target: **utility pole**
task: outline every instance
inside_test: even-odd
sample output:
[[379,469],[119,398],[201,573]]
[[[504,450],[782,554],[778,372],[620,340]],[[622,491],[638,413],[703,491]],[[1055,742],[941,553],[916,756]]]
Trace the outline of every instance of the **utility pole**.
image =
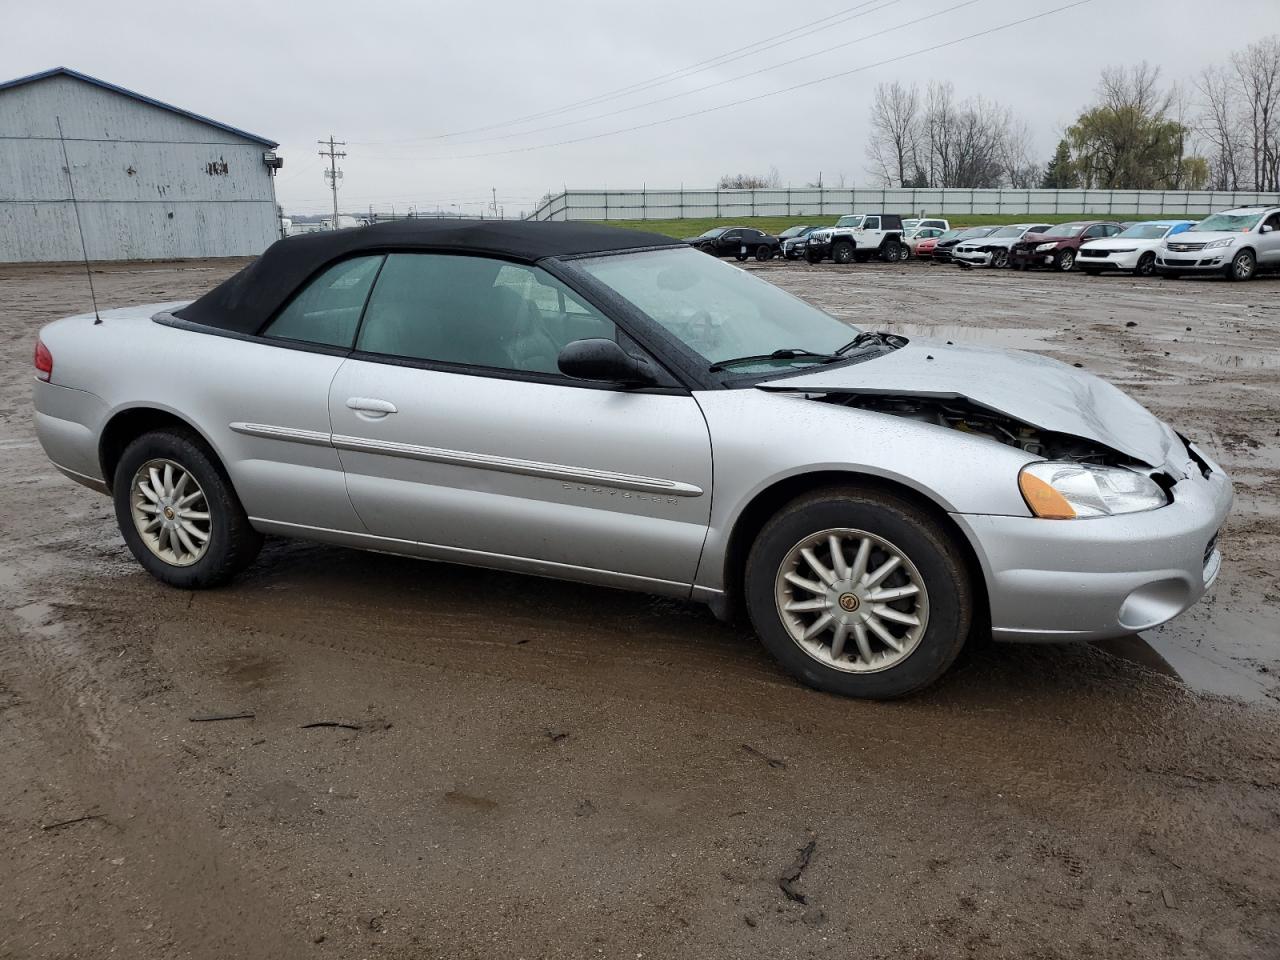
[[327,140],[316,141],[323,147],[327,145],[328,149],[319,151],[319,156],[329,158],[329,169],[324,171],[325,179],[329,181],[331,186],[333,199],[333,216],[332,229],[339,230],[338,186],[338,182],[342,177],[342,171],[336,167],[336,159],[347,156],[345,152],[335,150],[336,146],[345,146],[347,142],[335,141],[332,133]]
[[499,212],[498,204],[496,198],[496,187],[492,187],[492,196],[491,209],[495,218],[498,218]]

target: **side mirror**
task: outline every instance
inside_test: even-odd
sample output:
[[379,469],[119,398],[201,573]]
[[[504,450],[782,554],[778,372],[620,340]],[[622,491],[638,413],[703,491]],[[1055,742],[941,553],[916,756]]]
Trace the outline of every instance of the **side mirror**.
[[558,369],[567,376],[578,379],[613,382],[631,386],[645,386],[657,383],[657,379],[647,360],[627,354],[616,341],[600,338],[572,341],[560,351],[558,358]]
[[1271,233],[1274,229],[1272,226],[1264,224],[1261,228],[1260,232],[1265,233]]

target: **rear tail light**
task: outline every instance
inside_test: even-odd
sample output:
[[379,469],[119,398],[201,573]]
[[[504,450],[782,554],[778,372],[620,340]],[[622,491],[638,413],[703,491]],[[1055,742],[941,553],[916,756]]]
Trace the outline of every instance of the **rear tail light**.
[[38,339],[35,347],[34,358],[34,363],[37,373],[37,379],[46,382],[51,380],[53,369],[53,358],[51,353],[43,342]]

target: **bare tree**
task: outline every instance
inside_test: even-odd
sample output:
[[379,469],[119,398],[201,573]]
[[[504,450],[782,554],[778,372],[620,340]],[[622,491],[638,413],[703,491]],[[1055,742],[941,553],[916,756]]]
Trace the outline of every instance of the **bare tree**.
[[722,190],[731,189],[756,189],[775,188],[780,186],[782,180],[776,167],[771,167],[768,174],[748,174],[744,173],[723,175],[718,179],[717,188]]
[[1195,86],[1199,94],[1199,110],[1195,124],[1196,131],[1211,148],[1211,185],[1214,189],[1236,191],[1241,186],[1238,162],[1241,153],[1239,105],[1236,88],[1230,72],[1222,66],[1213,66],[1203,70],[1197,78]]
[[1247,120],[1244,132],[1253,188],[1262,191],[1280,190],[1280,36],[1272,36],[1252,44],[1243,51],[1233,55],[1231,63],[1246,105],[1245,116]]
[[909,88],[896,81],[891,84],[877,84],[871,115],[871,135],[867,145],[867,155],[872,164],[871,172],[883,186],[904,186],[913,176],[917,168],[921,136],[919,91],[914,84]]

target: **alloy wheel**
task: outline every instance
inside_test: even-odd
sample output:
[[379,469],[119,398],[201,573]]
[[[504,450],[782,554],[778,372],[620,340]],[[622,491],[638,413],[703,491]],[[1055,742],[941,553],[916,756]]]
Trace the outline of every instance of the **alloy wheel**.
[[819,531],[804,538],[786,553],[775,579],[775,600],[779,618],[795,643],[810,657],[835,670],[853,673],[876,673],[896,666],[916,651],[927,628],[929,611],[928,592],[920,572],[905,553],[885,538],[857,529],[843,528]]
[[1246,250],[1238,254],[1232,262],[1231,267],[1232,272],[1235,279],[1243,281],[1251,279],[1254,273],[1255,265],[1252,255]]
[[1069,272],[1074,268],[1076,257],[1075,251],[1068,249],[1062,252],[1059,259],[1059,269],[1063,272]]
[[212,530],[208,501],[203,490],[190,471],[177,462],[166,459],[153,459],[144,463],[135,474],[130,489],[130,507],[135,526],[142,541],[152,553],[165,562],[175,566],[192,566],[207,553]]

